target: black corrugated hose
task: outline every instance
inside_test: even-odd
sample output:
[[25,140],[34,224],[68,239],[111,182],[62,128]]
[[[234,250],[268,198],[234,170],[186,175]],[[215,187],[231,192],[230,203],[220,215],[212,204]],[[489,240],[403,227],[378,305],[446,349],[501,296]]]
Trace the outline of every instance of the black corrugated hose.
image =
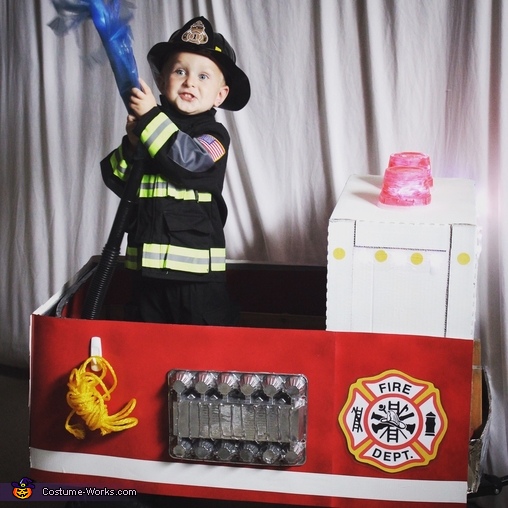
[[127,230],[132,212],[136,204],[138,191],[143,175],[143,163],[146,152],[142,145],[138,142],[138,148],[134,157],[133,165],[129,176],[107,241],[104,247],[98,264],[93,275],[84,303],[81,315],[82,319],[98,319],[101,311],[104,300],[114,273],[124,235]]

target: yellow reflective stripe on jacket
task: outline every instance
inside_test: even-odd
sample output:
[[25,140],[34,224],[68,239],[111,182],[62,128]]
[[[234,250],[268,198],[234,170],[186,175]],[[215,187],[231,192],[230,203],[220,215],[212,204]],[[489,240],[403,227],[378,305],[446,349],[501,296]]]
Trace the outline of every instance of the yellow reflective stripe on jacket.
[[213,248],[209,250],[203,249],[195,249],[171,245],[155,244],[144,244],[142,250],[142,254],[140,257],[138,248],[134,247],[128,247],[125,264],[126,268],[133,269],[140,269],[141,267],[157,269],[167,269],[187,272],[192,273],[207,273],[210,271],[226,271],[226,252],[225,248]]
[[210,254],[211,258],[210,261],[211,271],[226,271],[226,252],[224,248],[210,248]]
[[143,244],[142,267],[161,269],[170,269],[194,273],[209,273],[209,251],[182,247],[170,245],[152,244]]
[[123,156],[123,150],[121,146],[113,152],[110,158],[110,164],[113,170],[113,174],[121,180],[125,180],[128,167],[128,163],[126,161]]
[[138,258],[139,252],[138,248],[128,246],[126,250],[126,255],[124,264],[125,268],[133,270],[137,270],[141,269],[140,259]]
[[194,200],[200,202],[212,202],[212,197],[211,193],[199,192],[192,190],[178,189],[165,179],[159,175],[144,175],[142,179],[139,191],[139,198],[146,198],[171,197],[173,198],[184,200]]
[[173,134],[179,130],[177,126],[170,120],[168,116],[161,112],[147,125],[141,134],[140,138],[147,149],[152,159]]

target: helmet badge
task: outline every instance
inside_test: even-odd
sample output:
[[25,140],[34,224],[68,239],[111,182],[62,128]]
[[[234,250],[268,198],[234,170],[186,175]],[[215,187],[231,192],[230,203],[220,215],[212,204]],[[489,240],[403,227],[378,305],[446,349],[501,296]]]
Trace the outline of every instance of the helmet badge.
[[191,25],[191,26],[181,37],[182,41],[199,45],[208,43],[208,35],[206,34],[205,27],[200,20],[195,23]]

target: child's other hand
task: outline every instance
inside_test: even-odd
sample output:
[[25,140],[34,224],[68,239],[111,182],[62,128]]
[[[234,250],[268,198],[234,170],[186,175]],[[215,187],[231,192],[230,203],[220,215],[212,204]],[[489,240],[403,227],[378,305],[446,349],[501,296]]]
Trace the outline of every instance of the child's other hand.
[[137,118],[130,114],[127,116],[126,129],[127,136],[132,147],[132,149],[136,147],[139,139],[133,132],[135,127],[137,123]]
[[156,99],[148,85],[140,77],[139,81],[142,89],[136,88],[132,89],[129,103],[129,107],[131,114],[138,118],[139,118],[148,112],[152,109],[157,106]]

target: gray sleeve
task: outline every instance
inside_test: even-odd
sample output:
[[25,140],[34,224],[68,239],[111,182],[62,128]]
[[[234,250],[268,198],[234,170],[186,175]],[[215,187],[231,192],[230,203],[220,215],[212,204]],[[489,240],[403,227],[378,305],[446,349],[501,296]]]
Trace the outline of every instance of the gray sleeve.
[[188,171],[198,173],[206,171],[214,165],[214,160],[210,154],[199,140],[192,137],[181,131],[176,132],[176,138],[169,149],[168,156],[177,164]]

